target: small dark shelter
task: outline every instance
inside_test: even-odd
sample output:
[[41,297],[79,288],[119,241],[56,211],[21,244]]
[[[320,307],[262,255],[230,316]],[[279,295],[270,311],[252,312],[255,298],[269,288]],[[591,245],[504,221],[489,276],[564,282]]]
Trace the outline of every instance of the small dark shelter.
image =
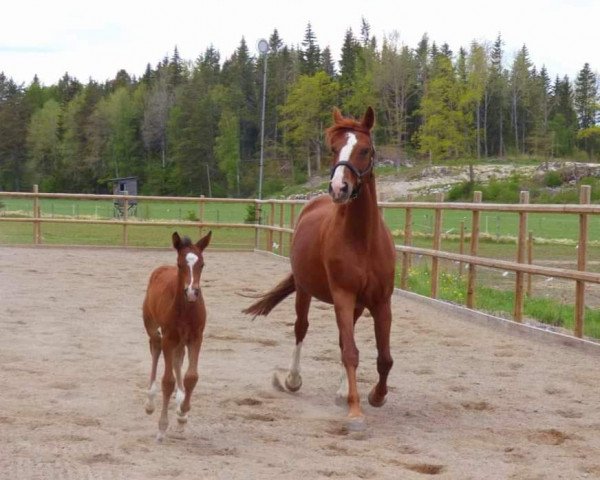
[[[122,177],[120,178],[115,178],[110,180],[112,183],[112,191],[113,195],[137,195],[138,189],[138,177]],[[114,215],[117,217],[122,217],[125,212],[125,200],[114,198]],[[133,199],[128,199],[128,215],[135,215],[137,210],[137,200]]]

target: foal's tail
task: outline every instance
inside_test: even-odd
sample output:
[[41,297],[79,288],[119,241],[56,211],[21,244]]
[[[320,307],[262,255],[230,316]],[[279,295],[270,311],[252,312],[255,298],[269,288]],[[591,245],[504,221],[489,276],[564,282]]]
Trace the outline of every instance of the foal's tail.
[[254,315],[254,317],[261,315],[265,316],[268,315],[273,308],[288,296],[296,290],[293,274],[290,273],[287,277],[268,292],[258,297],[261,300],[259,300],[241,312]]

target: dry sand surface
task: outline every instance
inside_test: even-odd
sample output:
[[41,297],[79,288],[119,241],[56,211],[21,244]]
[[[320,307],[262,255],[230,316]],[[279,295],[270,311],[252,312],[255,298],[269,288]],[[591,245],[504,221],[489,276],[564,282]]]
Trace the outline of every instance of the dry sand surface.
[[[314,303],[302,361],[304,385],[296,395],[273,390],[270,378],[275,367],[288,367],[293,345],[293,301],[288,299],[268,317],[252,321],[239,311],[250,302],[238,293],[267,290],[289,270],[286,261],[258,254],[207,252],[202,286],[209,314],[200,361],[200,377],[185,433],[177,432],[173,408],[170,428],[163,445],[155,442],[158,412],[148,417],[143,410],[150,358],[140,311],[148,274],[156,266],[175,261],[173,251],[0,247],[0,479],[306,479],[333,478],[355,479],[561,479],[600,478],[600,357],[569,348],[511,335],[468,321],[426,305],[395,297],[392,352],[395,359],[387,405],[376,410],[363,401],[368,426],[364,432],[347,432],[344,426],[345,409],[334,405],[340,370],[336,327],[331,306]],[[359,319],[356,338],[360,351],[359,388],[364,398],[376,378],[374,337],[370,318]]]

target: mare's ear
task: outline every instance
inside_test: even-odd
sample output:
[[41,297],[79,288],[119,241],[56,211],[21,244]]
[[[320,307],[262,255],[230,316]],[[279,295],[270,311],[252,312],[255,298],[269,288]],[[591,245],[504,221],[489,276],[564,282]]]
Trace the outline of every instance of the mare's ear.
[[366,111],[361,122],[363,126],[369,130],[371,130],[374,124],[375,120],[375,116],[373,108],[369,106]]
[[340,111],[337,107],[334,107],[333,110],[333,119],[336,124],[340,123],[343,121],[343,117],[341,112]]
[[210,242],[212,231],[209,231],[208,234],[201,238],[196,244],[197,247],[202,251],[207,247]]
[[173,247],[177,250],[179,250],[181,243],[181,239],[178,233],[176,232],[175,231],[172,235],[172,241]]

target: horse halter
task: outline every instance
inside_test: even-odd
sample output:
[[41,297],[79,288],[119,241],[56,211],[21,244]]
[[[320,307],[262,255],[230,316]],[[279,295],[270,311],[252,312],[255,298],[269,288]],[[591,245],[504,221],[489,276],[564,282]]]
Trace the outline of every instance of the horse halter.
[[[372,172],[374,165],[376,152],[374,147],[372,144],[371,149],[371,154],[370,161],[368,166],[365,170],[361,171],[359,170],[348,161],[340,161],[335,164],[332,168],[330,174],[330,181],[333,179],[335,172],[338,167],[343,166],[347,167],[355,176],[357,178],[357,182],[349,198],[353,200],[357,198],[360,192],[361,187],[363,183],[363,177],[368,173]],[[330,190],[331,188],[331,182],[330,184]]]

